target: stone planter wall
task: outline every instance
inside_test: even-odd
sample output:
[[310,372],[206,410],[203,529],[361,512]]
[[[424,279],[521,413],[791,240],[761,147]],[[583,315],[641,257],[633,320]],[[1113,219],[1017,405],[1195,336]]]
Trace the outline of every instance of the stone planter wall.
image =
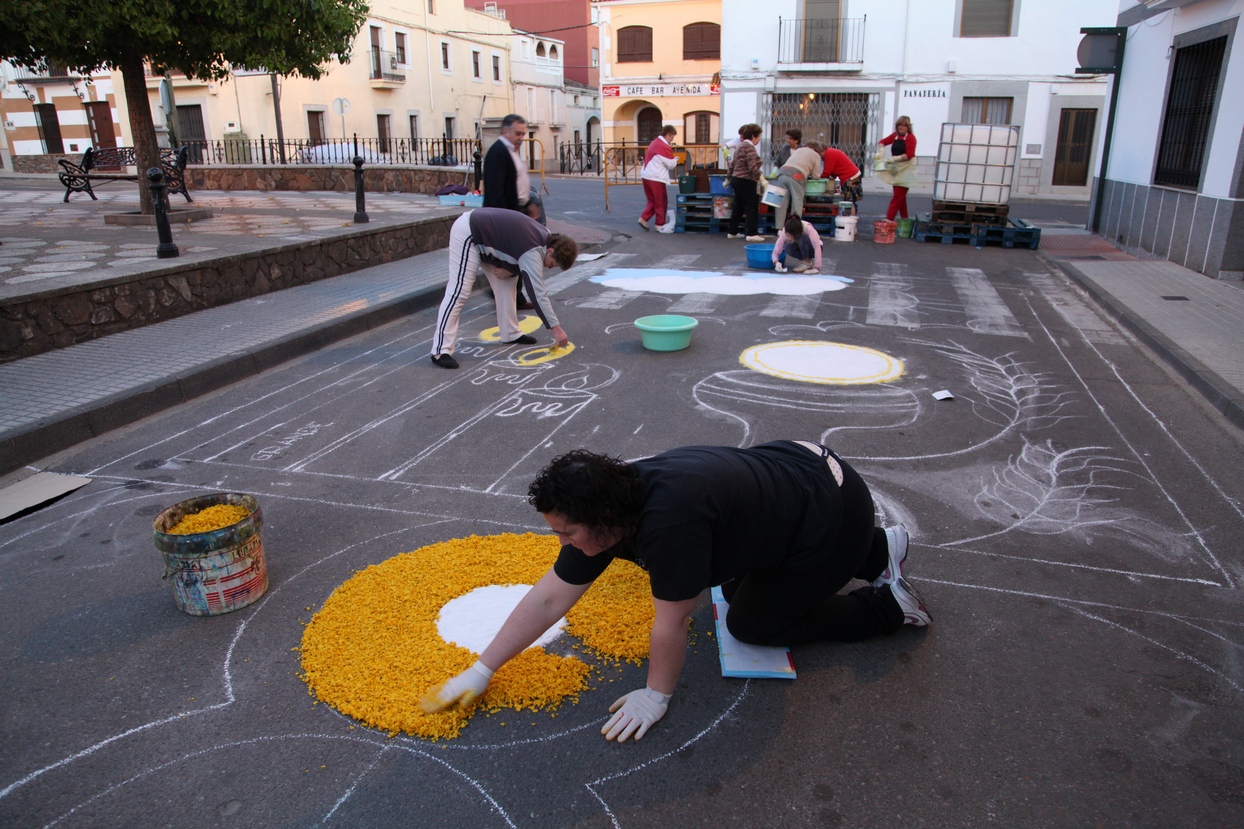
[[14,173],[60,173],[63,169],[56,163],[60,159],[66,159],[75,164],[81,164],[83,153],[69,154],[12,155],[12,167]]
[[157,271],[121,277],[70,290],[19,298],[0,305],[0,362],[6,362],[271,292],[446,247],[450,228],[457,216],[445,216],[392,226],[358,230],[334,238],[292,244],[268,250],[161,268]]
[[[220,166],[188,167],[185,173],[189,190],[328,191],[354,192],[354,169],[348,166],[291,165],[287,166],[232,165]],[[465,178],[462,169],[438,167],[395,167],[388,164],[363,168],[366,192],[394,192],[432,194],[447,184],[464,184],[470,188],[474,183],[473,175]]]

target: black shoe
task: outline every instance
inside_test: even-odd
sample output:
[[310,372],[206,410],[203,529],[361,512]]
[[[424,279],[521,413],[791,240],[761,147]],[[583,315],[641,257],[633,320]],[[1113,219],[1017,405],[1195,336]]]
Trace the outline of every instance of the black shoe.
[[535,306],[529,301],[525,299],[523,299],[516,302],[516,310],[532,310]]
[[446,353],[432,356],[431,357],[432,362],[437,366],[448,369],[455,369],[459,368],[459,362],[450,354]]
[[536,344],[537,340],[533,337],[527,334],[523,334],[515,339],[507,342],[504,344],[514,344],[529,345]]

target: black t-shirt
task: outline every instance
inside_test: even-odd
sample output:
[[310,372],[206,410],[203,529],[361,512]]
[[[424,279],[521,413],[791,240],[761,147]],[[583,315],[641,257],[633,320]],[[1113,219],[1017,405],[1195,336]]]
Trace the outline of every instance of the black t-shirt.
[[636,535],[593,557],[570,545],[564,546],[553,569],[557,576],[569,584],[587,584],[597,578],[616,557],[632,561],[649,572],[654,597],[668,602],[694,598],[704,589],[750,572],[775,568],[784,562],[824,555],[838,531],[842,512],[840,492],[824,460],[797,443],[778,441],[746,449],[706,446],[682,447],[632,464],[648,489]]

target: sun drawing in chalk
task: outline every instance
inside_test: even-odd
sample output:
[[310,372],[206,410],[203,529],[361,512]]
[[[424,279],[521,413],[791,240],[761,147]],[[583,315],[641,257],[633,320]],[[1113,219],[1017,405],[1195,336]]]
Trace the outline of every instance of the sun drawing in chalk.
[[902,361],[880,351],[865,347],[825,341],[793,340],[756,345],[746,350],[740,355],[740,362],[746,367],[779,378],[810,383],[837,385],[871,384],[889,382],[902,376],[904,369]]
[[[541,327],[542,323],[538,316],[531,315],[519,317],[519,327],[523,334],[530,334],[537,330]],[[501,342],[500,330],[499,327],[495,326],[484,330],[479,335],[479,339],[486,342]]]
[[[320,701],[368,725],[392,734],[401,732],[427,739],[456,738],[477,709],[551,710],[589,689],[593,667],[580,658],[549,653],[544,647],[561,637],[557,625],[532,646],[498,670],[486,693],[469,709],[426,714],[416,704],[425,691],[471,665],[517,600],[554,564],[560,548],[555,536],[530,534],[467,537],[433,544],[365,568],[337,588],[305,628],[300,650],[303,678]],[[631,563],[616,560],[567,615],[564,630],[587,646],[578,650],[612,661],[645,659],[654,612],[647,574]]]

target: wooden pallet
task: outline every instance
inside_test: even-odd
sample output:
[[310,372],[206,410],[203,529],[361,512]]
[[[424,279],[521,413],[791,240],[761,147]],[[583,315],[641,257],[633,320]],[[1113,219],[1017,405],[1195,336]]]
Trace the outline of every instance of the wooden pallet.
[[971,225],[976,224],[999,226],[1006,226],[1010,205],[982,204],[958,202],[934,201],[931,216],[932,221],[965,224]]

